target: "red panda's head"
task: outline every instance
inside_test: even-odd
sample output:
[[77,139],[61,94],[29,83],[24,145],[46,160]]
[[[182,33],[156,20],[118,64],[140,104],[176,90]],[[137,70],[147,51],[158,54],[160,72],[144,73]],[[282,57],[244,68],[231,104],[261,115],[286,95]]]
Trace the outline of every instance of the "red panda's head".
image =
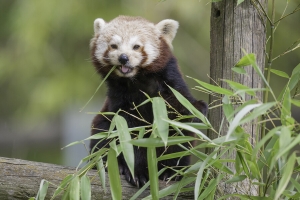
[[164,51],[170,51],[172,48],[172,41],[176,34],[179,25],[178,22],[170,19],[163,20],[157,24],[154,24],[140,17],[119,16],[108,23],[99,18],[94,21],[94,36],[91,42],[91,47],[94,61],[99,66],[99,70],[109,71],[112,66],[117,66],[114,73],[120,77],[134,77],[142,67],[144,69],[150,68],[152,64],[162,59],[159,58]]

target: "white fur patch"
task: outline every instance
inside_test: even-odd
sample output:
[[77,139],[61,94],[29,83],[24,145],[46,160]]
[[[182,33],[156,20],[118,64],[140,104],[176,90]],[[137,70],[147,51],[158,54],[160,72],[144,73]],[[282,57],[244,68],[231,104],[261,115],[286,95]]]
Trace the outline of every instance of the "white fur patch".
[[122,38],[118,35],[113,35],[110,42],[108,43],[113,44],[114,44],[118,45],[122,43]]

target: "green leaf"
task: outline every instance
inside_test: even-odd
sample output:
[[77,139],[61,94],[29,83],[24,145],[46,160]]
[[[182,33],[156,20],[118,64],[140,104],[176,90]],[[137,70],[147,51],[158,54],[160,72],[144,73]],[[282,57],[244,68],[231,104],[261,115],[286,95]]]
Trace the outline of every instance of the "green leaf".
[[153,114],[154,120],[153,124],[156,128],[157,126],[158,134],[162,139],[166,147],[168,138],[169,130],[169,124],[165,121],[161,119],[168,119],[168,115],[166,105],[164,101],[161,97],[155,97],[152,102],[153,106]]
[[250,90],[250,88],[246,86],[236,82],[229,80],[225,80],[223,81],[227,82],[232,89],[238,92],[239,90],[243,90],[244,91],[248,94],[254,96],[255,96],[255,93],[254,92]]
[[55,191],[52,198],[50,199],[53,199],[62,192],[65,188],[70,182],[73,178],[73,175],[67,175],[63,180]]
[[237,3],[238,6],[240,4],[245,1],[243,0],[238,0]]
[[238,176],[234,176],[230,179],[225,182],[227,183],[231,183],[238,182],[242,181],[248,177],[245,175],[240,175]]
[[300,100],[292,99],[291,98],[291,103],[296,106],[299,107],[300,107]]
[[[244,53],[247,54],[241,58],[237,64],[236,63],[234,67],[243,67],[247,66],[252,65],[252,60],[254,60],[255,62],[256,58],[255,54],[252,53],[248,54]],[[244,1],[242,0],[237,0],[240,1]]]
[[246,70],[244,68],[238,67],[234,67],[230,69],[233,69],[231,70],[239,74],[247,74]]
[[230,138],[230,136],[234,131],[241,123],[242,118],[249,112],[253,109],[262,105],[264,104],[251,104],[253,105],[248,105],[243,108],[235,117],[230,124],[226,137],[226,138],[225,142],[226,141]]
[[[293,139],[288,146],[287,146],[283,149],[280,150],[282,151],[279,151],[276,157],[276,159],[280,159],[278,158],[280,157],[286,153],[300,143],[300,134],[295,138],[293,138]],[[287,129],[286,129],[286,130],[290,131]]]
[[81,200],[90,200],[91,198],[91,185],[90,180],[87,175],[83,175],[80,180],[81,180],[80,184],[81,196]]
[[118,132],[120,143],[121,148],[123,153],[124,158],[131,173],[134,178],[134,154],[133,145],[128,141],[131,141],[131,137],[126,120],[121,116],[119,115],[115,115],[115,119],[116,127]]
[[40,184],[39,190],[37,196],[36,195],[36,200],[44,200],[46,196],[49,184],[49,182],[43,179]]
[[111,148],[108,152],[108,156],[107,160],[108,164],[108,171],[110,186],[111,193],[114,200],[118,200],[122,199],[122,190],[120,178],[118,164],[116,152],[112,149]]
[[168,154],[163,155],[158,157],[157,161],[166,160],[176,158],[185,156],[189,155],[189,153],[185,151],[181,151],[179,152]]
[[[136,146],[145,147],[164,147],[165,145],[161,138],[142,138],[144,139],[139,139],[131,140],[130,143]],[[191,141],[195,140],[195,138],[190,136],[174,136],[169,138],[167,144],[168,146],[175,145],[182,143],[190,142]]]
[[[197,79],[192,78],[193,79],[199,84],[205,88],[210,90],[216,93],[228,95],[232,96],[234,93],[230,90],[223,88],[221,88],[221,87],[206,83]],[[190,78],[192,77],[188,77]]]
[[290,180],[294,187],[297,189],[298,193],[300,193],[300,184],[298,179],[298,181],[293,178],[290,179]]
[[271,108],[276,105],[276,102],[271,102],[262,104],[258,107],[253,109],[253,111],[243,118],[240,122],[240,124],[243,124],[251,121],[262,115],[263,115]]
[[100,181],[105,192],[107,191],[106,186],[106,178],[105,167],[103,163],[103,161],[104,160],[100,159],[99,162],[96,163],[97,169],[99,175]]
[[280,180],[277,188],[276,191],[274,199],[275,200],[279,199],[281,194],[282,194],[290,181],[290,179],[292,175],[296,159],[296,156],[295,151],[289,158],[287,162],[285,167],[284,168],[282,176]]
[[181,128],[187,130],[196,134],[202,138],[210,142],[212,141],[203,133],[199,130],[195,128],[184,123],[174,121],[165,119],[162,119],[167,122],[168,122],[168,123],[173,125],[179,128]]
[[84,142],[82,141],[77,141],[73,142],[62,148],[61,147],[62,150],[68,147],[78,144],[84,144]]
[[169,86],[168,86],[171,90],[177,99],[183,106],[189,110],[189,112],[198,118],[204,123],[208,126],[211,127],[211,125],[206,117],[197,109],[182,95],[177,91]]
[[271,69],[270,71],[275,74],[281,77],[288,78],[289,78],[288,74],[284,72],[279,70]]
[[300,63],[293,69],[292,74],[293,75],[300,74]]
[[223,105],[222,105],[225,116],[228,121],[231,121],[234,113],[234,109],[232,104],[231,103],[229,98],[228,95],[224,95],[224,96],[222,100]]
[[218,184],[217,179],[211,179],[209,183],[208,184],[208,185],[203,192],[199,197],[198,199],[200,200],[204,200],[208,198],[207,197],[215,188],[216,190],[217,182]]
[[265,142],[266,144],[268,140],[274,136],[274,134],[279,133],[279,130],[283,127],[277,127],[273,129],[267,133],[265,137],[261,138],[261,139],[255,146],[253,150],[252,156],[251,160],[254,162],[258,159],[255,157],[259,154],[258,153],[263,146],[265,146]]
[[288,86],[290,90],[291,91],[298,83],[300,79],[300,62],[294,69],[292,73],[292,75],[288,84]]
[[286,92],[285,92],[282,104],[281,115],[281,122],[282,124],[287,126],[291,124],[287,123],[290,121],[286,120],[291,117],[291,99],[290,92],[289,88],[286,88]]
[[152,199],[157,200],[159,199],[159,190],[158,177],[157,160],[156,152],[156,148],[152,147],[148,147],[147,150],[147,154],[148,168],[150,183],[150,190],[152,197]]
[[69,188],[69,195],[70,199],[75,200],[80,200],[80,178],[77,176],[76,176],[71,180]]

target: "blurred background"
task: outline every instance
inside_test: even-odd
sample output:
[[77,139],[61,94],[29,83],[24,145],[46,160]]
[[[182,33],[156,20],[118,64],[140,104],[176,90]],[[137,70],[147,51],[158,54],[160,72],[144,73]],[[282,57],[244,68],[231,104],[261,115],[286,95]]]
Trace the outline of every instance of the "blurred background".
[[[61,1],[55,0],[49,1],[33,0],[29,1],[17,0],[0,0],[0,156],[17,158],[72,166],[76,166],[83,157],[88,154],[88,143],[60,149],[70,143],[87,138],[90,134],[90,125],[94,115],[90,113],[100,111],[106,91],[105,86],[99,90],[89,104],[80,113],[81,109],[93,95],[101,80],[100,76],[96,74],[91,62],[89,47],[89,42],[93,34],[93,22],[97,17],[108,21],[119,15],[141,16],[155,23],[167,18],[175,19],[180,22],[180,27],[173,43],[174,51],[184,74],[208,82],[209,64],[210,4],[208,0],[167,0],[163,1],[155,0],[97,0],[81,1],[67,0]],[[300,17],[299,12],[281,22],[276,35],[275,55],[279,55],[295,41],[300,38],[300,30],[299,21]],[[300,62],[300,50],[291,53],[277,60],[274,64],[274,68],[284,71],[290,74],[292,69]],[[287,80],[273,76],[271,84],[279,90]],[[194,97],[208,101],[208,96],[193,90]],[[300,0],[291,0],[287,11],[291,11],[298,4]],[[283,0],[278,5],[277,15],[279,16],[285,5]],[[196,83],[186,78],[191,89]]]

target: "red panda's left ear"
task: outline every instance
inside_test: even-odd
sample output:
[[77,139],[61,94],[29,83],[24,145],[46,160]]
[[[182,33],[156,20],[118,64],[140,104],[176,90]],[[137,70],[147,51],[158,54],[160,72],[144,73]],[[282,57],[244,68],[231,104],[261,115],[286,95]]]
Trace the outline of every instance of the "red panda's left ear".
[[179,23],[177,21],[169,19],[165,19],[167,20],[163,20],[157,24],[156,23],[156,28],[160,31],[161,35],[166,41],[171,48],[172,46],[172,42],[177,32],[178,26],[179,28]]
[[106,24],[106,23],[103,19],[99,18],[97,18],[94,22],[94,32],[95,34],[99,34],[101,29],[103,29],[103,28]]

